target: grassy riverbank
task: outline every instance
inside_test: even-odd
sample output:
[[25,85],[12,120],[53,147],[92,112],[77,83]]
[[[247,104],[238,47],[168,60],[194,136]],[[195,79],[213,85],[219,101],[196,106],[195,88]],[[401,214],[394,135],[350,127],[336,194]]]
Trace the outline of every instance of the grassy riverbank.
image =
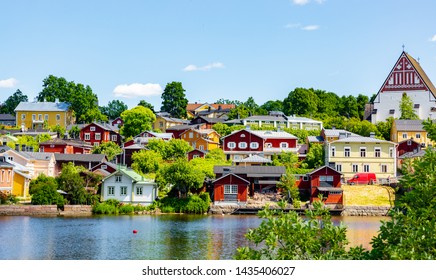
[[395,192],[393,188],[388,186],[376,185],[345,185],[345,184],[341,186],[344,191],[345,202],[345,206],[393,206],[395,199]]

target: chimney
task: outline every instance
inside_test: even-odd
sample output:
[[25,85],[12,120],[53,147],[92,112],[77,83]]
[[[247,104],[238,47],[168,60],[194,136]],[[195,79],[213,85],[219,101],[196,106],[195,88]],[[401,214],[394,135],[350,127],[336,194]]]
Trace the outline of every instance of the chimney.
[[20,144],[15,144],[15,150],[18,151],[19,151]]
[[342,139],[347,137],[345,132],[340,132],[339,135],[339,139]]
[[28,147],[30,152],[34,152],[34,147],[32,146],[30,146]]
[[8,145],[7,144],[6,140],[5,142],[4,140],[2,144],[4,145],[2,146],[4,146]]
[[335,130],[337,128],[334,126],[332,126],[332,130]]
[[57,97],[55,100],[56,105],[58,102],[59,104],[59,99]]
[[370,138],[375,138],[375,132],[370,132]]
[[27,145],[23,144],[21,146],[21,151],[25,151],[26,150],[26,146]]

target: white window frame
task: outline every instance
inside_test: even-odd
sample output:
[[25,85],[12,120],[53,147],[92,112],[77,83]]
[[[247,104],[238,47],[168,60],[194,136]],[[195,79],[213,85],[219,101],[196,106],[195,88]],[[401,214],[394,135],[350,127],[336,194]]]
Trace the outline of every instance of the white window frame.
[[366,157],[366,151],[367,151],[366,147],[360,147],[360,157],[363,158],[361,157]]
[[50,115],[46,114],[44,115],[44,119],[48,121],[49,120],[49,116]]
[[416,133],[415,136],[416,139],[420,139],[421,138],[421,134],[420,133]]
[[[351,155],[351,148],[349,147],[344,147],[344,157],[350,157]],[[348,156],[347,153],[347,149],[348,151]]]
[[236,148],[236,143],[234,142],[228,142],[227,144],[227,148],[232,149]]
[[335,157],[336,152],[336,148],[335,147],[331,147],[331,157]]
[[257,142],[251,142],[250,144],[250,148],[253,149],[258,149],[259,147],[259,143]]
[[113,186],[108,186],[108,196],[114,196],[115,194],[115,187]]
[[237,194],[238,192],[238,185],[224,185],[224,194]]
[[238,148],[241,149],[246,149],[248,147],[247,142],[239,142],[238,144]]
[[101,133],[95,133],[94,136],[95,140],[101,140]]
[[342,172],[342,165],[340,164],[336,164],[335,169],[337,170],[335,171]]
[[115,182],[122,182],[122,175],[116,175],[115,178]]
[[394,157],[394,149],[395,148],[391,147],[389,149],[389,157],[392,158]]
[[111,140],[114,142],[118,141],[117,140],[117,135],[111,135]]
[[95,126],[91,126],[90,129],[90,131],[95,131],[96,129],[96,127]]
[[60,114],[56,114],[56,120],[59,121],[60,121],[61,117]]
[[204,145],[199,145],[199,150],[204,151]]
[[388,166],[386,164],[382,164],[381,167],[381,173],[388,173]]
[[363,172],[370,172],[370,165],[368,164],[364,164],[363,167]]
[[381,152],[382,154],[381,150],[382,151],[381,147],[375,147],[374,150],[374,157],[379,158],[381,157]]
[[139,187],[138,185],[136,188],[136,193],[135,191],[136,195],[141,196],[143,195],[143,187],[141,186]]
[[32,119],[33,121],[36,120],[36,114],[32,114]]
[[90,140],[90,133],[85,133],[84,136],[84,140]]
[[121,186],[120,189],[120,195],[123,196],[127,196],[127,186]]
[[355,173],[359,172],[359,165],[357,164],[352,164],[352,172]]
[[101,169],[106,170],[107,169],[107,165],[103,165],[102,164]]
[[288,148],[288,143],[286,142],[281,142],[280,144],[280,148]]
[[21,114],[21,120],[25,120],[26,118],[26,114]]
[[191,140],[193,137],[193,132],[189,132],[188,135],[188,136]]

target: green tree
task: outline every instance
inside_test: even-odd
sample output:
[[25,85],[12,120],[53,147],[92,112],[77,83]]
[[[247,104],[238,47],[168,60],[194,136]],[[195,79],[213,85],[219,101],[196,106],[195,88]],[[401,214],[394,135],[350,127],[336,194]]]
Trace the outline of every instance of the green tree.
[[132,156],[132,169],[141,174],[145,175],[151,173],[156,173],[159,169],[163,162],[163,160],[161,154],[153,150],[141,150],[141,151],[133,153]]
[[264,103],[264,104],[259,107],[267,112],[275,111],[279,111],[283,112],[283,101],[279,100],[270,100]]
[[340,115],[344,116],[348,118],[358,118],[360,121],[359,113],[359,109],[358,105],[357,100],[354,96],[350,95],[348,96],[342,96],[341,99]]
[[153,105],[150,103],[144,100],[140,100],[140,103],[139,101],[138,106],[142,106],[148,108],[154,113],[156,113],[156,112]]
[[317,115],[324,117],[333,117],[338,115],[339,114],[338,109],[340,107],[341,101],[339,97],[334,93],[330,92],[327,92],[323,90],[314,90],[314,92],[318,97],[320,106],[318,106],[318,113]]
[[169,113],[172,117],[177,118],[187,118],[187,113],[186,109],[187,107],[188,101],[185,95],[185,90],[183,87],[181,82],[172,82],[167,84],[162,95],[162,102],[161,111]]
[[203,172],[196,172],[188,162],[186,159],[177,159],[176,161],[169,165],[163,167],[158,170],[156,177],[156,181],[160,188],[164,188],[168,185],[172,186],[172,189],[177,193],[179,197],[186,197],[187,193],[192,189],[197,189],[203,186],[205,176]]
[[267,207],[259,213],[259,217],[263,219],[259,227],[251,230],[246,234],[246,239],[250,242],[249,246],[238,248],[235,258],[241,260],[319,260],[323,259],[327,260],[342,259],[359,259],[365,257],[365,250],[360,247],[355,247],[351,248],[347,251],[346,227],[342,225],[335,226],[331,220],[329,210],[325,209],[320,202],[314,202],[314,210],[307,210],[305,214],[306,220],[293,210],[287,213],[283,210],[286,205],[281,203],[282,209],[278,210],[271,210]]
[[81,116],[80,120],[83,122],[89,123],[99,121],[104,121],[104,122],[108,121],[108,117],[106,115],[102,114],[100,110],[98,110],[100,109],[95,107],[88,110],[83,114]]
[[120,116],[122,112],[123,112],[128,109],[128,107],[123,101],[117,100],[113,100],[109,102],[107,106],[104,106],[100,108],[101,113],[107,116],[108,119],[113,120]]
[[110,141],[108,142],[104,142],[97,146],[94,146],[92,150],[92,153],[95,154],[102,154],[106,155],[108,160],[110,161],[116,157],[114,156],[116,156],[122,153],[122,149],[114,142]]
[[56,179],[52,177],[49,177],[44,174],[40,174],[38,177],[30,182],[29,191],[30,196],[31,194],[31,203],[34,205],[53,205],[55,204],[59,206],[64,206],[64,199],[61,194],[57,192],[58,185]]
[[61,173],[59,175],[56,179],[58,183],[59,188],[64,191],[67,192],[70,198],[70,204],[87,204],[87,193],[84,187],[85,183],[83,179],[80,175],[80,169],[75,166],[73,162],[68,162],[67,164],[63,164]]
[[18,88],[12,95],[8,97],[5,101],[0,107],[0,113],[6,114],[10,114],[15,115],[15,109],[20,102],[28,102],[28,97],[22,93]]
[[392,220],[386,222],[382,222],[379,233],[371,242],[372,246],[371,257],[373,259],[391,260],[430,259],[434,260],[436,257],[436,167],[436,151],[432,149],[427,149],[425,155],[420,159],[413,162],[413,171],[406,174],[400,181],[401,186],[408,191],[399,199],[394,210],[391,214]]
[[300,199],[298,187],[295,186],[296,180],[294,173],[287,169],[287,172],[283,175],[281,177],[278,183],[277,182],[277,187],[281,188],[283,193],[284,193],[287,200],[288,201],[292,203],[294,207],[299,207],[300,205]]
[[153,122],[156,120],[156,117],[150,109],[142,106],[137,106],[129,110],[124,111],[121,115],[121,119],[124,121],[124,125],[121,128],[120,133],[127,138],[135,136],[144,131],[151,130]]
[[89,119],[89,114],[87,117],[86,113],[91,110],[96,109],[98,110],[98,97],[89,86],[85,86],[79,83],[77,84],[62,77],[58,77],[50,75],[43,80],[43,90],[38,94],[37,98],[40,102],[44,101],[53,102],[57,99],[62,102],[70,103],[71,109],[75,112],[77,120],[80,122],[84,122],[88,123],[93,121],[96,119]]
[[243,104],[241,104],[230,110],[230,111],[227,115],[230,120],[235,119],[242,119],[247,118],[250,114],[250,112],[248,108]]
[[73,125],[69,131],[68,134],[69,132],[69,137],[73,139],[79,139],[80,135],[80,130],[78,126],[77,125]]
[[212,128],[213,129],[222,137],[226,136],[231,133],[231,130],[229,126],[223,123],[217,123],[213,125]]
[[315,114],[318,110],[319,101],[319,97],[315,94],[313,89],[296,88],[288,94],[288,96],[284,99],[283,104],[284,113],[287,115],[291,115],[308,116],[310,117]]
[[325,155],[324,146],[321,144],[316,144],[316,143],[310,145],[306,158],[301,165],[303,168],[314,169],[320,167],[324,165]]
[[381,121],[376,123],[376,127],[379,132],[380,136],[385,140],[390,141],[391,139],[391,131],[394,119],[393,117],[388,117],[385,122]]
[[404,92],[401,99],[399,107],[400,107],[400,112],[401,114],[400,119],[415,120],[420,119],[414,110],[414,107],[413,100]]
[[368,96],[361,94],[359,94],[356,100],[357,101],[359,117],[362,121],[363,120],[365,111],[366,104],[369,103],[369,99]]

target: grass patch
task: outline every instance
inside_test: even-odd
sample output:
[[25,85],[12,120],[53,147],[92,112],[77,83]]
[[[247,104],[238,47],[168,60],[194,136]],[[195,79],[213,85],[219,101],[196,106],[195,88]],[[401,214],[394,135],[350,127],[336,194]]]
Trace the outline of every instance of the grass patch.
[[392,187],[379,185],[345,185],[345,184],[341,186],[344,191],[344,196],[345,206],[393,206],[395,199],[395,191]]

